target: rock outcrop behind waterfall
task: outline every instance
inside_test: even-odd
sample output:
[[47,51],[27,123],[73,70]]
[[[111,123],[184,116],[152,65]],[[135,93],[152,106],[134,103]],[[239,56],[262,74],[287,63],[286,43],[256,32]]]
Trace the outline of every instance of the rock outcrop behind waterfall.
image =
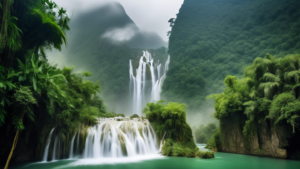
[[245,123],[245,119],[241,116],[234,116],[222,119],[220,125],[221,130],[220,132],[219,139],[220,143],[218,147],[217,151],[224,152],[253,155],[260,156],[266,156],[276,158],[287,158],[288,154],[286,149],[289,145],[289,140],[292,136],[292,132],[283,126],[277,126],[279,125],[272,126],[267,122],[263,122],[260,127],[260,131],[251,137],[245,137],[243,133],[243,127],[242,127]]

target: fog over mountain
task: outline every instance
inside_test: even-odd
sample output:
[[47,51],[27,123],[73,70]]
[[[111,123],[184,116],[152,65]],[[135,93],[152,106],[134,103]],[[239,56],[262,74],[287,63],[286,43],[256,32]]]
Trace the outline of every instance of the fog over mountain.
[[[171,18],[175,18],[178,11],[184,0],[153,0],[149,1],[143,0],[115,0],[118,2],[124,7],[127,14],[135,23],[140,29],[149,32],[153,32],[157,33],[161,37],[162,37],[164,41],[168,41],[167,31],[171,30],[167,21]],[[60,6],[66,8],[69,15],[74,17],[91,10],[96,9],[100,6],[106,3],[111,3],[116,1],[113,0],[57,0],[56,3]]]
[[[142,50],[158,49],[163,46],[167,47],[167,43],[155,32],[146,32],[137,27],[134,21],[129,17],[121,4],[117,2],[110,2],[92,10],[82,12],[80,15],[74,15],[71,20],[70,25],[71,30],[67,32],[68,44],[60,53],[58,51],[54,51],[48,55],[49,62],[53,64],[58,64],[59,67],[66,66],[75,66],[75,71],[77,72],[90,71],[93,75],[91,80],[95,81],[99,80],[104,101],[105,101],[109,111],[112,111],[118,113],[125,113],[129,112],[128,107],[128,93],[129,77],[128,73],[129,69],[129,60],[138,58],[142,54]],[[159,52],[155,52],[156,56],[159,57]],[[167,53],[162,52],[163,56]]]

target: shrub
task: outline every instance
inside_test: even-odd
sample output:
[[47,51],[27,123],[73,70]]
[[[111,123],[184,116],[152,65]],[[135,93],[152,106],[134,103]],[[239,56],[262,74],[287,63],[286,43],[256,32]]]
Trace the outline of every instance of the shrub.
[[214,152],[206,151],[200,151],[198,155],[200,158],[206,158],[204,159],[210,158],[214,158]]
[[136,114],[132,114],[134,115],[130,116],[131,119],[135,118],[139,118],[140,117]]
[[172,155],[175,156],[185,156],[185,153],[181,146],[177,143],[176,142],[173,146],[172,151]]
[[173,140],[171,139],[167,139],[165,143],[163,145],[162,150],[162,154],[166,156],[172,156],[172,152]]
[[185,156],[188,157],[195,157],[196,152],[189,148],[186,148],[185,151]]
[[125,115],[123,114],[117,114],[116,117],[125,117]]

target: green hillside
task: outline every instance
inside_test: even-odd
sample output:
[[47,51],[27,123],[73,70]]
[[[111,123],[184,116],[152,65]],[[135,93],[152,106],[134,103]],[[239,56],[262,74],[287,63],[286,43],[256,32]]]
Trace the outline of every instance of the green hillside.
[[241,77],[245,65],[250,64],[257,57],[263,57],[268,53],[278,57],[282,57],[287,54],[300,53],[300,1],[296,0],[288,0],[284,1],[280,0],[185,0],[178,14],[169,39],[169,52],[171,57],[170,68],[163,86],[163,96],[169,100],[183,102],[187,103],[190,108],[197,108],[208,94],[222,92],[224,89],[223,81],[226,75],[234,75]]

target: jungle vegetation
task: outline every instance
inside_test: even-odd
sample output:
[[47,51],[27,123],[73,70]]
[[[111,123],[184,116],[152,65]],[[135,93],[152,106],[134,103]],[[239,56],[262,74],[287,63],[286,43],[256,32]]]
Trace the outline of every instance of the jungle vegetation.
[[[230,75],[226,76],[224,81],[226,88],[222,93],[209,96],[215,100],[215,112],[214,116],[222,122],[223,118],[237,116],[245,116],[246,120],[243,126],[243,133],[246,138],[253,136],[259,132],[261,124],[267,120],[272,126],[278,125],[289,130],[285,131],[291,133],[299,138],[300,110],[300,55],[298,54],[288,55],[283,58],[276,58],[268,53],[265,58],[257,57],[252,64],[245,68],[244,77],[240,78]],[[222,132],[222,128],[217,131],[213,138],[209,141],[208,145],[213,148],[218,148],[219,132]],[[294,151],[299,150],[299,146],[292,144]]]
[[300,1],[296,0],[287,0],[289,1],[276,0],[185,0],[176,18],[170,19],[170,25],[172,29],[169,33],[169,51],[171,58],[170,67],[163,85],[163,95],[165,100],[185,103],[189,106],[189,110],[193,109],[199,112],[199,105],[206,106],[205,97],[210,94],[220,93],[226,88],[222,80],[228,75],[233,75],[238,77],[242,77],[244,68],[249,64],[257,57],[264,57],[267,52],[277,57],[283,57],[288,54],[300,53],[300,9]]
[[[45,141],[45,134],[50,131],[49,126],[54,126],[59,129],[60,136],[66,140],[68,131],[76,128],[80,124],[89,126],[96,123],[96,117],[102,117],[111,116],[111,114],[107,114],[102,100],[99,96],[100,90],[99,82],[94,82],[84,79],[91,76],[90,72],[76,73],[72,72],[74,67],[67,67],[60,69],[48,63],[46,54],[46,50],[56,49],[61,50],[62,46],[67,44],[66,31],[70,30],[69,25],[70,19],[66,13],[65,9],[56,5],[56,3],[50,0],[3,0],[0,7],[1,19],[0,50],[0,127],[1,138],[5,138],[6,142],[1,142],[0,156],[5,158],[1,159],[1,163],[7,160],[5,168],[7,168],[10,161],[13,157],[14,149],[26,151],[28,145],[29,150],[27,156],[32,156],[32,152],[38,152],[44,148]],[[31,142],[27,140],[30,135]]]
[[131,119],[135,118],[139,118],[139,115],[135,114],[134,114],[130,116]]
[[162,154],[166,156],[175,156],[196,157],[210,158],[214,157],[213,152],[201,152],[197,146],[196,146],[193,138],[192,131],[189,125],[186,121],[186,105],[181,103],[171,102],[165,104],[163,100],[157,102],[147,103],[146,107],[143,109],[143,113],[146,114],[146,118],[148,119],[155,131],[157,136],[164,141],[162,149]]
[[211,137],[212,137],[215,132],[216,132],[217,128],[216,124],[212,123],[209,124],[205,126],[202,124],[199,126],[194,128],[193,126],[193,132],[195,139],[196,143],[204,143],[206,144]]

